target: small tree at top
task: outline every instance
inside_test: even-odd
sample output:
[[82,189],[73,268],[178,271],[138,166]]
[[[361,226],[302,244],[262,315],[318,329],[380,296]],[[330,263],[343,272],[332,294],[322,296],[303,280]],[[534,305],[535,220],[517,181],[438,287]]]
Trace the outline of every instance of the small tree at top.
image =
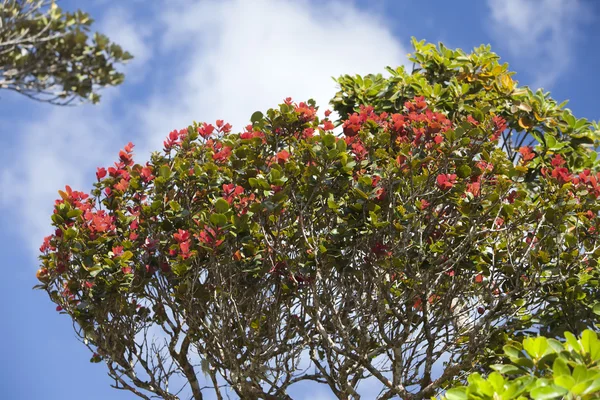
[[225,122],[196,124],[170,133],[161,152],[154,153],[148,163],[136,164],[131,143],[125,147],[112,167],[98,169],[96,186],[89,195],[69,188],[60,192],[52,219],[56,231],[44,240],[38,278],[60,311],[72,317],[81,340],[94,352],[93,361],[104,361],[117,387],[144,397],[180,398],[175,377],[181,377],[194,400],[211,390],[220,399],[232,392],[245,399],[285,399],[290,387],[306,380],[321,384],[339,399],[359,398],[360,384],[367,379],[380,384],[379,398],[420,399],[433,396],[500,358],[502,345],[525,334],[540,331],[555,338],[567,331],[579,333],[599,322],[593,308],[598,297],[598,219],[600,187],[594,146],[598,144],[598,126],[574,117],[543,92],[518,87],[507,68],[484,46],[470,53],[415,42],[415,70],[390,69],[390,78],[374,75],[339,78],[340,90],[331,103],[339,114],[340,135],[328,110],[320,117],[313,101],[295,103],[289,98],[276,109],[255,113],[242,133],[233,133]]
[[0,88],[16,92],[35,100],[61,105],[71,104],[75,101],[89,101],[96,103],[100,98],[98,91],[102,87],[119,85],[125,77],[115,69],[114,65],[130,60],[132,56],[102,34],[96,33],[91,37],[89,30],[93,21],[88,14],[81,11],[63,13],[54,0],[1,0],[0,5]]

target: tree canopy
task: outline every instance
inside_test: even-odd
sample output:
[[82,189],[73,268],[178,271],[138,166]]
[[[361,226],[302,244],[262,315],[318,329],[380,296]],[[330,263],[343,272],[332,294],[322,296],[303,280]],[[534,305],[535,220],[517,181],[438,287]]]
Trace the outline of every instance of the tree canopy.
[[[181,379],[194,400],[211,390],[219,400],[232,393],[244,399],[286,399],[291,386],[307,381],[327,387],[337,399],[359,398],[360,384],[379,384],[379,399],[421,399],[443,394],[449,388],[490,371],[490,366],[502,361],[506,349],[528,336],[542,334],[553,340],[597,328],[598,318],[600,176],[595,148],[600,140],[598,125],[576,117],[544,92],[518,86],[507,66],[486,46],[469,53],[414,41],[413,69],[388,69],[389,75],[343,76],[337,80],[340,90],[332,100],[333,111],[319,112],[316,103],[286,100],[276,108],[252,114],[250,124],[238,134],[222,120],[172,131],[147,163],[135,163],[132,143],[123,148],[115,165],[97,169],[97,180],[90,194],[66,188],[57,199],[52,219],[56,231],[44,240],[38,277],[58,310],[72,317],[78,334],[93,353],[92,361],[105,361],[116,388],[129,390],[143,398],[178,399]],[[448,397],[471,394],[465,388],[448,391]]]
[[35,100],[61,105],[65,105],[80,101],[98,102],[100,98],[99,91],[102,87],[118,85],[123,82],[124,75],[116,69],[114,65],[129,61],[133,56],[100,33],[91,34],[90,30],[93,20],[87,13],[81,11],[71,12],[63,12],[54,0],[1,0],[0,5],[0,88],[16,92]]

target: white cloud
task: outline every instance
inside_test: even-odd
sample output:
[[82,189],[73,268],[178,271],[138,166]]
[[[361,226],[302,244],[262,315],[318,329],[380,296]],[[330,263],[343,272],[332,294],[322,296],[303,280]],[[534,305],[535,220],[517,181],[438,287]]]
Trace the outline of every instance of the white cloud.
[[143,73],[145,65],[152,57],[152,49],[148,40],[152,34],[151,25],[142,22],[138,20],[134,22],[134,18],[130,10],[120,7],[116,7],[108,10],[103,17],[98,30],[108,36],[111,41],[118,44],[125,50],[134,55],[134,59],[128,62],[125,68],[127,78],[136,82],[140,81],[143,77]]
[[218,118],[231,122],[235,129],[241,129],[247,122],[252,112],[273,107],[289,96],[298,101],[314,98],[324,111],[335,90],[335,84],[331,78],[345,73],[381,72],[386,65],[398,65],[404,61],[406,52],[378,17],[337,2],[321,2],[314,4],[304,1],[252,0],[202,2],[180,1],[177,6],[166,10],[163,20],[165,31],[162,44],[166,49],[181,48],[188,49],[174,73],[180,75],[169,87],[169,91],[156,96],[146,105],[140,107],[140,114],[147,127],[146,131],[156,136],[150,146],[157,148],[168,131],[186,126],[193,120],[212,121]]
[[579,36],[579,29],[582,24],[590,20],[589,8],[579,0],[487,0],[491,11],[492,30],[497,40],[508,48],[511,53],[527,62],[536,79],[535,86],[550,86],[570,64],[574,44]]
[[118,150],[118,138],[110,122],[109,114],[106,105],[94,110],[89,107],[54,109],[48,117],[21,124],[19,129],[21,138],[18,144],[18,151],[12,152],[6,163],[7,167],[0,171],[0,206],[10,209],[12,213],[11,217],[16,218],[20,223],[12,226],[17,226],[24,239],[24,244],[35,256],[42,237],[52,232],[50,220],[54,199],[58,198],[57,192],[68,184],[75,190],[90,190],[93,175],[93,167],[107,162],[109,150]]

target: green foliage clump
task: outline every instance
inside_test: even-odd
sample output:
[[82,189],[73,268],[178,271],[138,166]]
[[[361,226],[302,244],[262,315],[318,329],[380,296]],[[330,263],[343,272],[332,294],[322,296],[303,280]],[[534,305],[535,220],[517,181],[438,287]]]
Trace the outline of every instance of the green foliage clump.
[[118,85],[123,82],[124,75],[115,68],[115,64],[123,63],[133,58],[129,53],[100,33],[91,34],[90,30],[93,20],[87,13],[81,11],[65,12],[58,7],[55,1],[39,0],[1,0],[0,5],[0,88],[17,92],[35,100],[61,105],[71,104],[75,101],[89,101],[96,103],[101,98],[98,92],[101,87]]
[[509,362],[490,366],[494,371],[485,378],[478,373],[471,374],[467,380],[469,384],[448,390],[445,394],[446,400],[466,400],[470,399],[487,400],[533,399],[538,400],[569,399],[579,399],[583,400],[600,398],[600,340],[593,330],[585,330],[579,339],[569,332],[565,333],[565,342],[541,336],[524,339],[522,342],[513,342],[504,346],[504,353]]

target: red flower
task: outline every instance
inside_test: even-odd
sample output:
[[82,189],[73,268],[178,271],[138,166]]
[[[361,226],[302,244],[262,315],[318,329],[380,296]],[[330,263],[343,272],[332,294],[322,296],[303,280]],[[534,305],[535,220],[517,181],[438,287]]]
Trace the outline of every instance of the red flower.
[[180,229],[178,229],[178,232],[173,234],[174,239],[179,243],[189,240],[189,238],[190,236],[188,231]]
[[312,106],[310,106],[303,102],[300,102],[298,106],[296,106],[295,111],[296,112],[300,114],[299,119],[305,122],[311,121],[314,120],[316,113],[316,109]]
[[560,154],[556,154],[551,161],[551,165],[554,167],[559,167],[565,164],[566,162],[562,157]]
[[282,164],[288,161],[289,157],[290,157],[290,153],[285,150],[283,150],[276,154],[276,159],[278,163]]
[[233,200],[239,196],[240,195],[244,193],[244,188],[240,186],[236,186],[236,185],[232,183],[230,184],[223,184],[223,187],[222,185],[225,200],[230,204],[232,204]]
[[371,249],[371,250],[375,255],[379,257],[384,256],[391,256],[392,254],[388,247],[379,242],[378,241]]
[[203,124],[203,125],[197,128],[198,133],[204,138],[206,138],[208,137],[212,134],[214,130],[214,126],[210,124],[204,123]]
[[119,153],[119,157],[121,161],[122,162],[127,166],[133,165],[133,160],[132,155],[130,150],[133,146],[130,142],[129,145],[125,147],[125,150],[121,150]]
[[231,131],[232,126],[228,123],[224,124],[224,121],[222,120],[217,120],[216,123],[217,128],[219,132],[228,133]]
[[218,161],[219,162],[224,161],[228,159],[232,152],[232,151],[231,147],[225,146],[223,149],[215,153],[212,157],[214,161]]
[[553,178],[557,179],[559,183],[564,184],[571,181],[572,177],[567,168],[563,167],[559,167],[554,169],[553,168],[551,175]]
[[467,121],[471,124],[475,126],[479,125],[479,122],[474,119],[470,114],[468,117],[467,115]]
[[176,130],[172,130],[169,134],[167,138],[164,142],[165,151],[170,151],[172,147],[179,144],[179,132]]
[[327,131],[332,130],[336,127],[334,125],[331,121],[327,120],[324,120],[323,123],[323,129]]
[[436,177],[436,182],[438,186],[441,190],[447,190],[451,189],[456,182],[457,175],[455,174],[441,174]]
[[479,181],[474,181],[476,182],[469,183],[466,190],[470,193],[475,197],[479,196],[481,187]]
[[482,274],[480,272],[479,274],[475,276],[474,281],[476,283],[482,283],[484,278]]
[[184,259],[189,257],[190,255],[190,242],[191,241],[187,240],[180,243],[179,242],[180,251],[181,249],[181,254]]
[[535,153],[531,150],[533,150],[531,146],[524,146],[519,148],[519,153],[520,153],[523,160],[523,161],[527,162],[535,158]]
[[208,246],[212,247],[216,247],[221,246],[219,245],[223,243],[223,240],[217,240],[217,236],[218,234],[214,229],[210,228],[206,228],[198,234],[197,237],[200,242]]
[[425,210],[431,204],[426,199],[422,199],[420,202],[420,208],[421,210]]
[[113,257],[117,257],[121,255],[123,252],[123,246],[116,246],[112,248],[113,256]]
[[121,179],[114,187],[114,189],[121,191],[124,191],[128,189],[129,183],[126,179]]
[[358,114],[354,112],[354,114],[348,116],[348,118],[343,124],[343,132],[346,136],[351,137],[356,136],[360,130],[363,122]]
[[156,178],[154,177],[156,176],[152,175],[152,169],[150,166],[146,166],[141,169],[140,176],[141,176],[143,181],[147,183]]
[[497,116],[493,116],[492,120],[494,124],[494,130],[493,134],[490,139],[494,141],[498,139],[502,132],[506,130],[508,126],[505,119],[501,117]]
[[97,178],[98,181],[105,177],[107,173],[106,169],[102,167],[103,168],[98,167],[97,170],[96,174]]
[[416,297],[414,302],[413,304],[413,308],[417,310],[421,310],[422,308],[422,302],[421,298],[417,297]]
[[330,110],[326,110],[324,113],[325,117],[329,117],[331,115],[332,111]]
[[351,150],[356,157],[357,161],[361,161],[361,160],[365,159],[368,154],[368,152],[364,146],[360,141],[357,141],[351,144]]

